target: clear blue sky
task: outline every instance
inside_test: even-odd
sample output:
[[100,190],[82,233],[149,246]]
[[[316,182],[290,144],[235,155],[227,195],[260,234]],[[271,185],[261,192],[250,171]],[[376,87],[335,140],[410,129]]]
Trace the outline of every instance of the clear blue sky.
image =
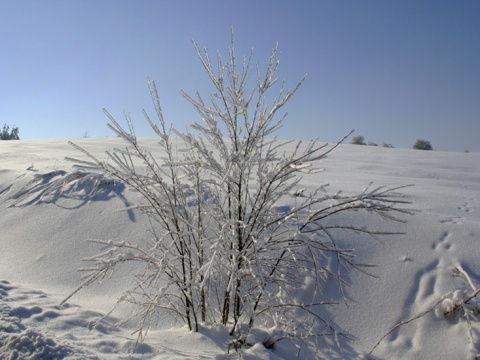
[[254,58],[262,67],[268,60],[271,49],[278,40],[282,55],[279,74],[290,88],[307,72],[307,80],[286,108],[289,114],[279,138],[309,139],[315,137],[332,143],[353,128],[368,141],[410,148],[418,137],[429,140],[435,149],[451,151],[480,151],[480,0],[329,1],[317,0],[292,1],[276,0],[186,0],[166,1],[156,0],[52,1],[0,0],[0,122],[19,126],[21,139],[61,138],[80,137],[87,130],[91,137],[113,136],[106,126],[107,120],[101,109],[105,107],[121,121],[124,108],[136,119],[137,135],[152,135],[142,118],[141,109],[152,110],[146,81],[147,75],[156,81],[167,122],[181,129],[196,119],[196,114],[179,93],[181,89],[193,94],[197,89],[206,96],[212,89],[195,54],[191,39],[215,52],[219,49],[226,57],[230,41],[230,29],[234,25],[237,53],[248,53],[251,47],[255,48]]

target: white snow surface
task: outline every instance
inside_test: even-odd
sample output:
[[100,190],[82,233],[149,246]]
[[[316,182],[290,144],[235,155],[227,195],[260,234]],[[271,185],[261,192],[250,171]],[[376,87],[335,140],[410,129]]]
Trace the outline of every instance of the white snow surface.
[[[114,325],[129,309],[120,309],[94,327],[96,322],[114,306],[118,298],[132,281],[132,269],[122,269],[100,284],[82,290],[61,307],[59,303],[80,284],[82,260],[99,250],[87,239],[140,240],[149,236],[143,215],[133,210],[125,210],[128,199],[136,200],[138,196],[120,183],[101,174],[78,171],[65,157],[82,158],[82,154],[67,144],[67,139],[0,141],[0,359],[191,359],[291,359],[298,355],[293,348],[280,342],[275,350],[266,350],[260,342],[249,348],[227,354],[229,338],[221,328],[207,325],[198,333],[189,332],[187,328],[160,316],[158,324],[132,354],[136,339],[133,324]],[[340,304],[329,311],[336,326],[353,338],[349,343],[342,340],[343,353],[335,354],[326,349],[315,358],[416,359],[475,359],[480,352],[480,329],[475,306],[466,318],[461,312],[450,317],[443,316],[443,311],[461,303],[462,296],[472,294],[480,284],[480,154],[394,149],[353,145],[341,145],[319,164],[326,172],[304,176],[302,185],[307,189],[329,182],[331,191],[342,189],[344,193],[359,193],[370,183],[392,187],[413,184],[402,190],[412,203],[411,208],[417,210],[413,216],[406,216],[407,223],[373,222],[367,217],[351,220],[373,228],[406,232],[406,234],[383,237],[381,242],[363,238],[346,240],[345,244],[355,249],[358,262],[378,265],[368,271],[375,277],[356,272],[348,275],[347,303],[343,302],[335,290],[330,297]],[[101,159],[106,159],[105,150],[124,146],[120,138],[72,140]],[[443,298],[438,308],[394,330],[369,354],[378,340],[396,325],[428,310]],[[140,141],[155,154],[157,139],[145,138]]]

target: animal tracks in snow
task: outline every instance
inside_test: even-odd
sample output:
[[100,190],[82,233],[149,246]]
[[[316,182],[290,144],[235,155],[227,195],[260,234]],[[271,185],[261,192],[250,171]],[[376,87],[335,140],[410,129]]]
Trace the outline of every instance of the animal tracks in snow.
[[449,282],[451,278],[451,270],[455,265],[455,258],[452,253],[455,248],[453,240],[454,237],[450,231],[445,231],[440,234],[437,240],[433,243],[431,247],[435,254],[434,260],[418,271],[415,278],[416,280],[410,296],[407,300],[412,304],[420,305],[433,296],[436,298],[440,294],[442,293],[445,282]]
[[467,202],[461,205],[462,206],[457,207],[458,210],[463,211],[467,213],[473,212],[474,210],[474,208],[469,204],[471,203]]
[[438,251],[444,250],[448,251],[452,248],[452,244],[450,240],[452,236],[451,235],[448,231],[444,231],[441,235],[438,240],[432,244],[432,249]]
[[[449,231],[443,231],[438,235],[437,240],[431,244],[431,249],[433,253],[432,259],[419,267],[413,279],[413,283],[407,294],[403,308],[412,310],[410,314],[402,314],[396,323],[400,323],[411,317],[412,315],[421,313],[436,303],[447,293],[455,290],[461,280],[461,287],[468,287],[463,278],[453,276],[452,271],[457,267],[457,261],[455,255],[455,238],[453,233]],[[422,322],[438,321],[432,313],[427,316],[418,319],[409,325],[410,329],[399,328],[392,332],[389,338],[391,348],[401,348],[407,345],[414,351],[421,352],[423,342],[428,340],[431,335],[423,332]]]
[[454,208],[455,215],[444,216],[440,219],[440,223],[448,225],[452,224],[457,225],[461,225],[463,217],[471,216],[475,211],[475,198],[471,197],[469,198],[465,197],[463,202],[459,205]]
[[461,224],[461,220],[460,222],[461,217],[447,217],[440,220],[440,223],[445,224],[452,224],[456,225]]

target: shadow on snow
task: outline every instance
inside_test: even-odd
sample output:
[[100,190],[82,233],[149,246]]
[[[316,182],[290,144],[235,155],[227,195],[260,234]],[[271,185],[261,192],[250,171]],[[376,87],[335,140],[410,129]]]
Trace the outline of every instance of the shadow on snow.
[[[14,202],[8,207],[24,207],[30,205],[35,205],[45,203],[50,203],[66,209],[77,209],[93,201],[107,201],[115,197],[120,198],[128,209],[129,205],[123,194],[125,188],[124,184],[116,180],[101,173],[89,172],[79,170],[69,173],[63,170],[57,170],[46,173],[36,175],[22,188],[8,198]],[[135,222],[135,216],[132,210],[127,210],[130,221]],[[61,200],[75,200],[75,203],[60,204]],[[11,189],[9,186],[4,193]]]

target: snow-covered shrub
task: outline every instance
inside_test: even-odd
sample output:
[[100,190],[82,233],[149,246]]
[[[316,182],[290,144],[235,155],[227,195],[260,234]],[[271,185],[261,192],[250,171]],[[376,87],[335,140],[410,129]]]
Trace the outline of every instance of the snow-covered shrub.
[[[87,260],[92,264],[86,271],[84,282],[77,291],[103,277],[121,263],[131,261],[144,263],[144,271],[135,276],[136,285],[120,300],[137,304],[139,321],[138,334],[140,341],[154,320],[156,312],[169,311],[195,331],[204,323],[225,325],[238,341],[231,343],[240,346],[252,331],[261,328],[275,329],[268,333],[272,345],[282,339],[290,339],[299,345],[322,338],[335,340],[338,334],[328,319],[322,317],[320,311],[329,302],[321,301],[322,287],[329,278],[342,287],[345,268],[361,269],[362,265],[354,263],[352,251],[338,246],[336,236],[339,231],[373,236],[392,233],[351,225],[342,214],[363,211],[397,221],[395,214],[409,212],[398,205],[408,203],[395,189],[368,188],[356,195],[328,194],[323,184],[308,192],[301,187],[302,178],[323,171],[313,165],[336,147],[311,141],[306,144],[277,141],[275,135],[286,115],[277,118],[277,113],[292,97],[304,80],[288,91],[277,79],[278,47],[273,48],[266,72],[252,72],[249,58],[244,58],[239,68],[232,39],[228,60],[225,64],[219,54],[218,63],[214,68],[207,50],[203,51],[194,43],[197,54],[215,89],[206,102],[197,92],[196,97],[180,92],[197,110],[201,120],[192,124],[189,131],[183,132],[166,126],[154,81],[148,81],[158,121],[154,122],[144,110],[144,115],[159,139],[156,155],[143,148],[135,135],[131,118],[126,114],[128,129],[124,128],[104,109],[110,120],[109,127],[128,144],[126,148],[109,151],[107,161],[97,159],[86,150],[72,144],[94,161],[76,160],[79,165],[99,168],[141,194],[141,203],[131,204],[150,218],[152,238],[111,241],[96,241],[103,245],[103,252]],[[254,90],[250,90],[251,73],[256,74]],[[276,98],[270,93],[274,90],[278,91]]]

